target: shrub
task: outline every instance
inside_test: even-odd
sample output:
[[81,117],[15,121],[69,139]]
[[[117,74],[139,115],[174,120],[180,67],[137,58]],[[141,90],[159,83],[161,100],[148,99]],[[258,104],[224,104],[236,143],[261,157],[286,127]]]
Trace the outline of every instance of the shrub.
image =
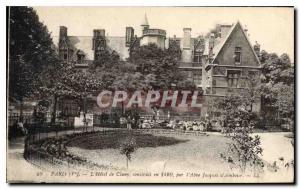
[[121,142],[120,147],[120,153],[126,156],[126,166],[128,170],[128,161],[132,161],[131,160],[132,153],[136,151],[137,147],[136,141],[134,137],[131,134],[130,136],[126,137],[124,141]]
[[252,137],[251,135],[255,126],[257,125],[257,116],[253,113],[251,108],[252,104],[247,97],[239,96],[231,96],[223,98],[225,99],[219,103],[219,107],[224,111],[222,116],[224,124],[224,128],[223,130],[227,135],[231,137],[232,141],[229,145],[229,153],[232,155],[228,157],[233,160],[231,162],[239,166],[243,172],[245,171],[247,166],[251,166],[255,168],[263,167],[262,159],[258,156],[262,154],[262,149],[260,146],[261,142],[259,136]]

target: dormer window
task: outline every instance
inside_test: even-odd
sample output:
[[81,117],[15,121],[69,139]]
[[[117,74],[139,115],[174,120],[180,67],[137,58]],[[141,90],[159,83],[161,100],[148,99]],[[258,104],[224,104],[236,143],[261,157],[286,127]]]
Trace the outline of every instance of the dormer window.
[[240,47],[235,47],[234,57],[235,63],[236,64],[241,64],[242,56],[242,48]]

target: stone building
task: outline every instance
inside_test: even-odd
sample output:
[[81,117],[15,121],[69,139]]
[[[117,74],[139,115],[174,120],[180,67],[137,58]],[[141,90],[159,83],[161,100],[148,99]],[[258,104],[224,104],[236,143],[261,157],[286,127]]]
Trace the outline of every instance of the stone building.
[[[183,28],[183,32],[182,37],[167,37],[166,30],[151,28],[150,27],[146,14],[141,25],[141,36],[137,36],[133,27],[128,27],[124,28],[124,36],[107,36],[104,29],[94,29],[91,36],[69,36],[65,26],[60,26],[59,38],[53,38],[58,47],[59,56],[63,60],[75,64],[78,68],[85,69],[95,60],[97,60],[101,50],[108,49],[110,52],[117,53],[122,61],[126,61],[129,56],[132,49],[141,45],[146,45],[152,43],[156,44],[160,49],[166,49],[171,45],[178,45],[181,50],[180,68],[195,85],[204,92],[204,96],[217,97],[221,97],[233,93],[239,93],[244,89],[248,87],[250,78],[254,77],[259,78],[261,65],[258,57],[260,49],[257,43],[253,48],[248,38],[247,30],[243,28],[240,22],[233,24],[218,24],[214,30],[206,35],[192,38],[192,28]],[[255,108],[256,111],[260,111],[260,101],[258,98]],[[202,115],[206,112],[204,106],[203,111]]]

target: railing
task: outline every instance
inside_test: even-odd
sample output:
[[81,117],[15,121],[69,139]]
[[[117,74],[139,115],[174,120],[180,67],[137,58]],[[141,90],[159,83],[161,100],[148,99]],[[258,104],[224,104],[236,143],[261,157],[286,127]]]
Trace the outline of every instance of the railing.
[[[162,115],[160,116],[155,116],[156,119],[161,120],[172,120],[189,121],[200,121],[201,117],[200,115],[198,116],[192,116],[176,115],[172,115],[168,116],[166,115]],[[140,115],[141,119],[145,119],[150,120],[152,119],[154,115],[150,115],[144,114],[145,115]]]
[[[18,113],[8,112],[8,125],[12,125],[18,121],[19,121],[20,117],[20,114]],[[27,123],[30,124],[34,122],[33,113],[23,112],[22,119],[23,117],[23,123]],[[52,116],[50,112],[46,112],[45,116],[46,122],[49,122],[50,121]],[[59,113],[58,111],[56,115],[58,118]]]
[[143,35],[157,35],[166,36],[166,31],[165,30],[157,29],[145,29],[147,30],[143,30]]

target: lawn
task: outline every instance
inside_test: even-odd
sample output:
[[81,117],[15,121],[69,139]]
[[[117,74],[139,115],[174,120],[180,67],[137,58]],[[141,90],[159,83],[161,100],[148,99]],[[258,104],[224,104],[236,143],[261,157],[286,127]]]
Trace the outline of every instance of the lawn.
[[[205,172],[208,173],[240,173],[238,167],[220,157],[220,153],[228,155],[228,144],[232,140],[219,133],[208,133],[207,135],[193,136],[188,135],[162,134],[154,134],[156,135],[145,134],[133,135],[140,147],[132,154],[132,160],[129,165],[129,170],[152,171],[164,172],[173,171],[179,171],[193,173]],[[277,181],[290,181],[293,177],[293,171],[292,167],[287,170],[282,163],[280,164],[279,158],[283,157],[285,162],[290,162],[293,158],[294,152],[289,138],[285,137],[286,133],[258,133],[261,137],[263,152],[262,158],[265,163],[263,179],[259,178],[253,178],[252,182],[273,181],[275,177]],[[83,138],[77,141],[71,142],[67,148],[73,154],[84,157],[88,160],[98,164],[125,169],[126,165],[126,159],[124,155],[120,154],[118,147],[120,142],[124,139],[126,135],[118,134],[114,135],[101,136],[97,135]],[[269,168],[276,161],[280,169],[276,170]]]
[[135,139],[138,148],[153,147],[164,146],[173,145],[189,141],[186,139],[177,139],[173,137],[160,136],[156,136],[149,134],[138,133],[130,132],[117,132],[112,134],[104,135],[99,133],[79,138],[75,140],[70,141],[68,144],[69,147],[77,147],[83,149],[93,150],[106,149],[111,149],[109,148],[117,149],[119,148],[121,143],[128,137],[131,137]]
[[[163,135],[139,134],[133,134],[139,147],[132,157],[130,168],[137,170],[149,170],[166,171],[171,170],[194,171],[208,170],[212,171],[225,170],[231,171],[231,166],[220,157],[220,153],[227,150],[227,142],[230,142],[230,139],[220,135],[207,135],[195,136],[175,135],[177,136]],[[122,134],[104,136],[96,135],[79,139],[68,144],[68,150],[72,153],[79,156],[83,156],[89,160],[101,164],[124,168],[126,160],[123,155],[121,155],[118,148],[120,143],[126,136]]]

